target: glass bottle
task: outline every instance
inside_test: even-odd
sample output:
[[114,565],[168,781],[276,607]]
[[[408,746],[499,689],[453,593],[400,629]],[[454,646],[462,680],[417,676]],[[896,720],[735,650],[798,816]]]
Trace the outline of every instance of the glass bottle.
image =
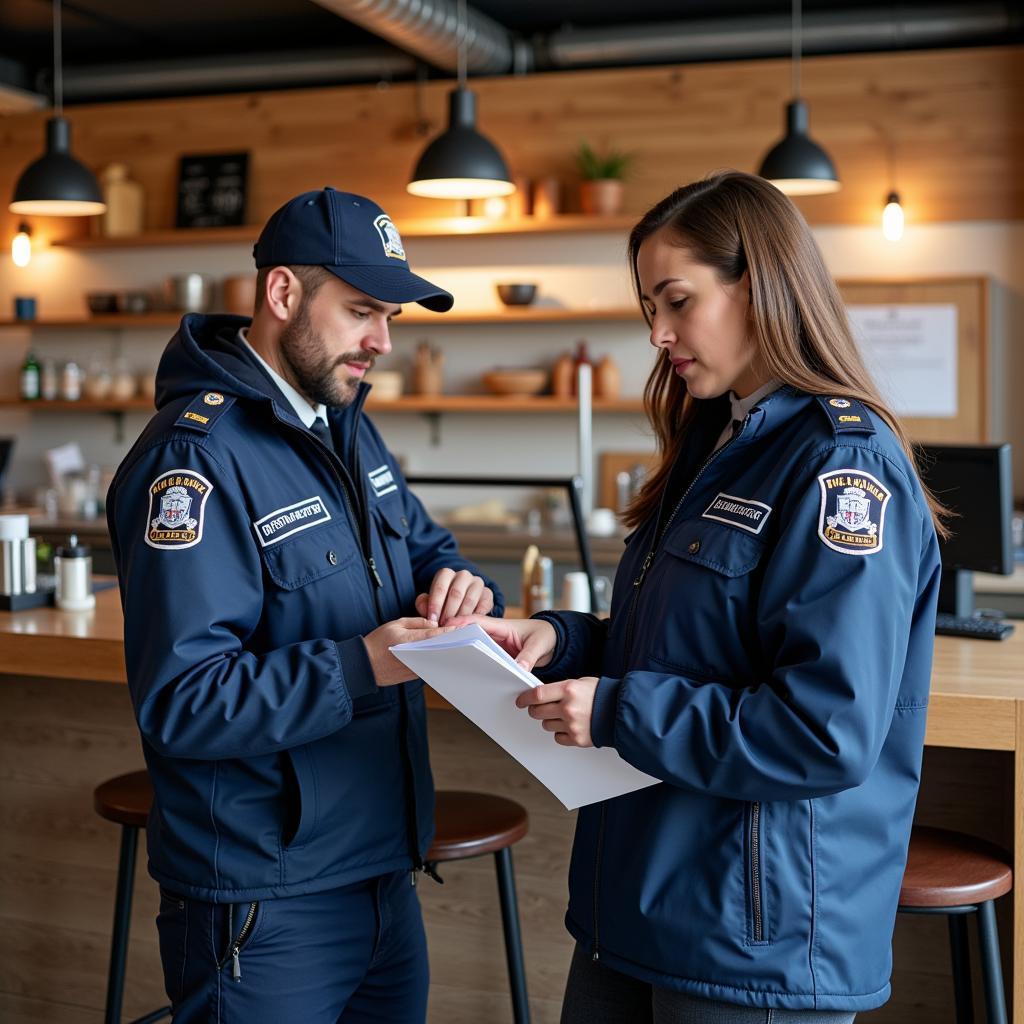
[[40,396],[40,366],[33,353],[29,351],[20,371],[20,395],[23,400],[37,400]]

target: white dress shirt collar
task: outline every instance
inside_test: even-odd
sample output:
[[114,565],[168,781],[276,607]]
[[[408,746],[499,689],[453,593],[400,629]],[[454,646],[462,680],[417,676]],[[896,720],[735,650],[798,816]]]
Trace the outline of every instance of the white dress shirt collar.
[[240,328],[238,334],[239,340],[258,361],[291,404],[296,414],[307,429],[311,427],[316,419],[320,418],[324,423],[328,423],[326,415],[326,408],[323,404],[313,405],[267,363],[247,340],[247,328]]

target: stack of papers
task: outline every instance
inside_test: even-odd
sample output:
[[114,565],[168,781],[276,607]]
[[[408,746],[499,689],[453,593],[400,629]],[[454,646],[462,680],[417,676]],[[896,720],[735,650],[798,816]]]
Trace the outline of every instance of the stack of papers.
[[431,639],[392,646],[391,653],[497,742],[540,781],[570,810],[641,789],[660,781],[631,766],[612,748],[585,748],[561,746],[525,709],[515,707],[515,699],[522,691],[540,685],[540,681],[512,658],[475,623]]

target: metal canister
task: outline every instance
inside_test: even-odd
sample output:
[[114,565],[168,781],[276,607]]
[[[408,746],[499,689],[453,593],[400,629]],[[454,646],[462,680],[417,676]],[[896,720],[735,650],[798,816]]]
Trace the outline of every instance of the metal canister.
[[37,562],[36,541],[35,537],[27,537],[18,542],[20,559],[21,589],[23,593],[34,593],[37,588]]
[[22,592],[20,540],[0,539],[0,594],[7,595],[15,595]]

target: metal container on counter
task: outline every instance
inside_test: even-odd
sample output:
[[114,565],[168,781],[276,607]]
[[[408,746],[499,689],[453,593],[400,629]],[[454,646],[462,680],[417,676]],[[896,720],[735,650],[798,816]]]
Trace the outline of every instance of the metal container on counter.
[[213,305],[214,280],[211,275],[193,272],[169,277],[165,283],[165,301],[170,309],[183,312],[208,312]]

